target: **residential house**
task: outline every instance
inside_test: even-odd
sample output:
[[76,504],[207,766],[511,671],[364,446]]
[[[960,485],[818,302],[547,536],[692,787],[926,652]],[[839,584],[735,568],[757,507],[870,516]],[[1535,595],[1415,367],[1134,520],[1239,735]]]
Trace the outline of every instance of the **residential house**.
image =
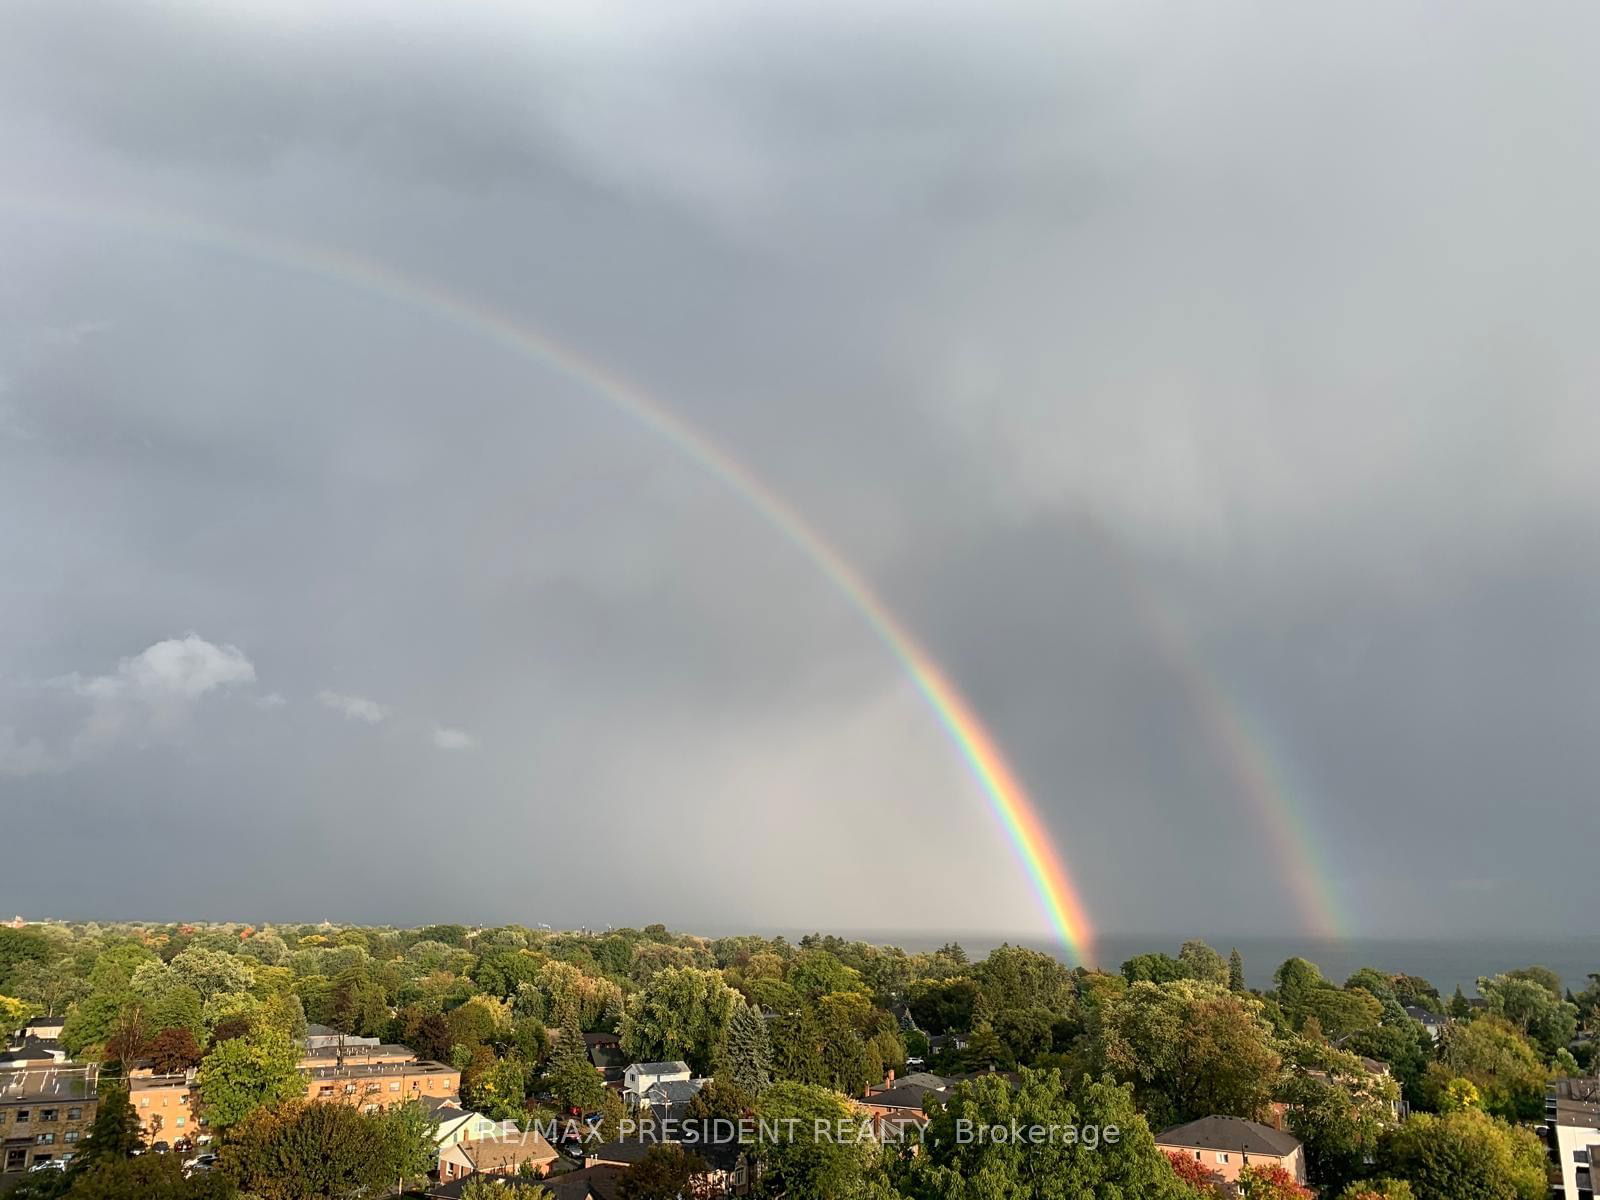
[[871,1085],[864,1095],[855,1099],[855,1104],[871,1121],[876,1136],[885,1141],[903,1140],[911,1135],[913,1127],[919,1129],[927,1124],[924,1102],[928,1095],[943,1096],[950,1084],[944,1077],[926,1072],[914,1072],[897,1081],[891,1069],[882,1084]]
[[687,1063],[680,1061],[639,1063],[631,1064],[625,1070],[623,1076],[623,1095],[631,1109],[637,1109],[645,1100],[646,1093],[652,1088],[660,1084],[672,1082],[688,1082],[693,1076]]
[[514,1137],[521,1136],[515,1122],[497,1120],[464,1108],[456,1099],[427,1097],[422,1100],[424,1107],[435,1122],[435,1140],[441,1152],[446,1146],[463,1141],[479,1141],[508,1136]]
[[1191,1157],[1202,1164],[1223,1183],[1236,1184],[1240,1172],[1246,1165],[1275,1165],[1281,1167],[1299,1184],[1306,1183],[1305,1158],[1300,1141],[1290,1134],[1260,1123],[1239,1118],[1213,1115],[1165,1130],[1155,1136],[1156,1144],[1161,1150]]
[[58,1040],[26,1036],[9,1048],[0,1053],[0,1068],[43,1067],[66,1063],[68,1057]]
[[626,1169],[612,1165],[598,1165],[551,1177],[544,1183],[556,1200],[616,1200],[620,1195],[621,1181],[626,1173]]
[[1403,1009],[1411,1019],[1423,1025],[1433,1040],[1437,1043],[1440,1039],[1448,1019],[1421,1006],[1413,1005],[1406,1005]]
[[661,1144],[658,1140],[630,1139],[597,1144],[585,1144],[585,1167],[606,1166],[628,1168],[639,1163],[654,1146]]
[[22,1038],[35,1038],[51,1041],[58,1040],[64,1028],[65,1020],[64,1016],[52,1016],[39,1015],[28,1018],[17,1033]]
[[656,1120],[666,1123],[668,1128],[687,1119],[689,1105],[695,1095],[710,1081],[706,1078],[693,1078],[686,1080],[670,1080],[656,1083],[647,1088],[641,1098],[641,1102]]
[[601,1033],[583,1033],[589,1060],[600,1073],[608,1086],[620,1087],[624,1080],[625,1070],[629,1063],[628,1057],[621,1047],[618,1035]]
[[468,1139],[454,1142],[441,1148],[438,1171],[441,1183],[445,1183],[477,1174],[500,1176],[518,1176],[526,1173],[542,1179],[560,1156],[543,1135],[537,1129],[482,1139]]
[[0,1171],[7,1173],[24,1171],[45,1162],[70,1159],[92,1125],[97,1104],[98,1070],[97,1065],[36,1068],[20,1068],[0,1071]]
[[1559,1195],[1565,1200],[1591,1200],[1595,1191],[1591,1164],[1600,1163],[1600,1080],[1593,1078],[1562,1078],[1551,1083],[1546,1096],[1546,1125],[1549,1143],[1560,1169],[1562,1180]]

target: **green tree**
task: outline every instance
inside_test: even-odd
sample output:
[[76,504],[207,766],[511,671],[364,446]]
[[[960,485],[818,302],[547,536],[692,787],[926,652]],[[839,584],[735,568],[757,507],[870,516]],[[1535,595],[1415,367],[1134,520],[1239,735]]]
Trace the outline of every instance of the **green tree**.
[[718,971],[686,967],[669,967],[657,973],[628,1003],[622,1029],[623,1048],[637,1061],[687,1061],[698,1074],[708,1071],[714,1062],[739,998]]
[[1287,1126],[1303,1143],[1309,1175],[1325,1188],[1335,1189],[1363,1174],[1385,1131],[1394,1124],[1394,1105],[1399,1097],[1396,1083],[1367,1073],[1353,1056],[1335,1055],[1340,1064],[1315,1073],[1296,1072],[1283,1083],[1278,1097],[1288,1105]]
[[1390,1179],[1373,1179],[1353,1183],[1339,1194],[1338,1200],[1415,1200],[1415,1194],[1407,1182]]
[[529,1186],[483,1175],[475,1174],[468,1177],[461,1193],[461,1200],[552,1200],[554,1193],[540,1185]]
[[390,1016],[386,993],[382,985],[371,977],[364,967],[352,967],[340,972],[333,980],[329,998],[328,1025],[346,1034],[365,1036],[381,1036],[388,1028]]
[[1369,992],[1360,988],[1346,990],[1326,987],[1311,989],[1304,994],[1297,1008],[1297,1026],[1303,1027],[1307,1020],[1315,1018],[1324,1036],[1337,1041],[1359,1030],[1375,1028],[1381,1023],[1383,1012],[1381,1002]]
[[[1125,1087],[1086,1080],[1069,1094],[1058,1071],[1023,1070],[1015,1086],[999,1075],[981,1077],[958,1085],[946,1098],[929,1100],[930,1122],[922,1149],[906,1169],[900,1190],[917,1200],[986,1200],[1002,1197],[1072,1200],[1091,1197],[1107,1200],[1189,1200],[1195,1193],[1177,1177]],[[1054,1137],[1011,1139],[1010,1129],[1030,1130],[1035,1126],[1059,1131]],[[976,1131],[1003,1127],[1008,1131],[1004,1140],[978,1139]],[[1069,1138],[1059,1130],[1085,1131]]]
[[1229,967],[1218,953],[1202,940],[1185,941],[1180,950],[1178,962],[1185,972],[1185,977],[1224,986],[1229,982]]
[[169,966],[174,978],[179,984],[194,988],[204,1002],[224,993],[249,991],[255,978],[250,962],[223,951],[192,947],[173,958]]
[[225,1041],[213,1048],[202,1060],[197,1079],[201,1113],[212,1127],[225,1131],[242,1121],[257,1107],[276,1104],[304,1091],[297,1069],[299,1054],[294,1044],[278,1029],[264,1029]]
[[876,1153],[864,1142],[822,1134],[859,1121],[845,1097],[825,1088],[785,1081],[772,1084],[762,1095],[758,1112],[775,1135],[757,1147],[762,1166],[758,1183],[758,1195],[789,1200],[849,1200],[860,1193]]
[[1094,1066],[1133,1086],[1142,1109],[1164,1126],[1215,1113],[1250,1118],[1261,1115],[1271,1098],[1281,1060],[1271,1029],[1261,1015],[1261,1005],[1253,997],[1230,992],[1216,985],[1183,979],[1163,986],[1141,981],[1103,1002],[1090,1046]]
[[1246,990],[1246,986],[1242,956],[1236,947],[1230,953],[1228,965],[1228,985],[1230,990],[1236,992],[1242,992]]
[[546,1071],[546,1085],[557,1098],[566,1104],[588,1111],[598,1106],[606,1092],[603,1079],[588,1058],[584,1040],[578,1028],[575,1001],[568,1000],[564,1004],[561,1024],[555,1035]]
[[143,1143],[137,1114],[131,1103],[129,1089],[111,1083],[100,1088],[95,1113],[88,1136],[72,1162],[75,1174],[103,1162],[130,1158],[141,1148]]
[[0,991],[12,991],[14,984],[14,977],[23,963],[47,964],[60,956],[49,939],[37,930],[28,928],[18,929],[0,926]]
[[757,1098],[771,1081],[773,1053],[765,1019],[748,1004],[738,1004],[729,1019],[722,1055],[722,1069],[733,1084],[749,1095]]
[[1515,1027],[1501,1017],[1491,1015],[1453,1026],[1441,1050],[1441,1059],[1452,1074],[1470,1079],[1479,1089],[1489,1112],[1509,1118],[1532,1118],[1541,1115],[1549,1072],[1532,1045]]
[[1148,982],[1160,984],[1186,978],[1184,964],[1164,953],[1146,953],[1132,957],[1121,965],[1121,973],[1129,983]]
[[1532,1133],[1509,1126],[1473,1109],[1440,1116],[1417,1114],[1386,1136],[1377,1162],[1381,1173],[1409,1183],[1416,1200],[1542,1200],[1548,1193],[1545,1149]]
[[347,1104],[297,1101],[275,1108],[256,1108],[232,1130],[220,1153],[219,1168],[258,1200],[315,1200],[389,1194],[399,1183],[416,1181],[429,1166],[433,1147],[431,1123],[417,1104],[369,1115]]
[[1302,958],[1294,957],[1282,963],[1274,974],[1276,997],[1282,1007],[1293,1019],[1298,1017],[1302,1003],[1311,992],[1329,986],[1316,965]]
[[1577,1006],[1563,999],[1559,989],[1552,991],[1549,985],[1554,976],[1543,968],[1525,968],[1521,971],[1478,980],[1478,992],[1487,1002],[1488,1012],[1503,1018],[1532,1040],[1547,1058],[1568,1046],[1576,1033],[1578,1018]]
[[995,949],[972,972],[979,987],[995,1011],[1043,1009],[1052,1014],[1068,1014],[1076,1008],[1076,985],[1072,972],[1053,956],[1041,952],[1007,944]]
[[230,1200],[237,1193],[232,1179],[219,1173],[202,1173],[186,1178],[180,1161],[176,1155],[148,1154],[137,1158],[102,1161],[82,1172],[73,1174],[66,1195],[67,1200]]
[[618,1196],[623,1200],[676,1200],[690,1193],[691,1179],[707,1170],[705,1161],[677,1144],[658,1144],[650,1148],[641,1160],[623,1175],[618,1187]]

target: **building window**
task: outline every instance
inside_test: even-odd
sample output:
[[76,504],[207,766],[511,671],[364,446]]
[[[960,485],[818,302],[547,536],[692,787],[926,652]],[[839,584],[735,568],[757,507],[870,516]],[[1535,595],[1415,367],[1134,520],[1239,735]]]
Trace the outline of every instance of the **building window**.
[[74,1121],[82,1119],[82,1109],[79,1107],[69,1108],[67,1114],[67,1118]]
[[64,1137],[64,1141],[68,1143],[74,1143],[78,1141],[80,1137],[79,1131],[68,1131]]
[[58,1120],[59,1110],[51,1108],[49,1109],[42,1109],[40,1113],[40,1120],[43,1122],[54,1122]]
[[55,1135],[52,1131],[48,1133],[41,1133],[36,1136],[36,1144],[47,1145],[54,1144]]
[[176,1118],[176,1128],[183,1128],[185,1125],[185,1118],[180,1116],[181,1117]]
[[1215,1156],[1217,1163],[1225,1164],[1229,1162],[1229,1154],[1218,1152]]
[[147,1109],[150,1107],[150,1102],[148,1097],[140,1099],[140,1108]]
[[392,1092],[398,1092],[400,1089],[400,1085],[399,1081],[394,1081],[389,1083],[389,1090]]

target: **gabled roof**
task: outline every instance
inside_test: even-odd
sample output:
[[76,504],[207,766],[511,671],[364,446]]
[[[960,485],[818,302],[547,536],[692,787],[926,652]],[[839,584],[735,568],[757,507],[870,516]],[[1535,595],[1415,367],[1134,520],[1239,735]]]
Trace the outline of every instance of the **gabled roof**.
[[923,1100],[929,1093],[940,1094],[943,1089],[928,1086],[924,1084],[907,1082],[885,1090],[866,1095],[859,1100],[862,1104],[923,1112]]
[[655,1075],[686,1074],[690,1072],[690,1068],[686,1062],[679,1060],[664,1062],[631,1063],[628,1069],[641,1074]]
[[1162,1131],[1154,1137],[1157,1145],[1195,1148],[1286,1157],[1302,1145],[1293,1135],[1256,1122],[1234,1117],[1212,1115]]
[[610,1200],[619,1195],[621,1181],[627,1170],[621,1167],[602,1164],[563,1174],[551,1176],[540,1182],[553,1193],[556,1200]]
[[1421,1006],[1415,1005],[1405,1005],[1404,1010],[1408,1016],[1422,1024],[1444,1024],[1445,1018]]
[[642,1161],[648,1152],[657,1145],[663,1144],[659,1141],[625,1140],[584,1147],[585,1159],[597,1163],[605,1163],[630,1166]]

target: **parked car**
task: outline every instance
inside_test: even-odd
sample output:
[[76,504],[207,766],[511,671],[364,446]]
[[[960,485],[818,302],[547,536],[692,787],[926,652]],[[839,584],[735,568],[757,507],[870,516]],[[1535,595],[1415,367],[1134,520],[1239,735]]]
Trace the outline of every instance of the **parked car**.
[[66,1158],[52,1158],[35,1162],[29,1169],[29,1173],[49,1171],[64,1171],[68,1165]]

